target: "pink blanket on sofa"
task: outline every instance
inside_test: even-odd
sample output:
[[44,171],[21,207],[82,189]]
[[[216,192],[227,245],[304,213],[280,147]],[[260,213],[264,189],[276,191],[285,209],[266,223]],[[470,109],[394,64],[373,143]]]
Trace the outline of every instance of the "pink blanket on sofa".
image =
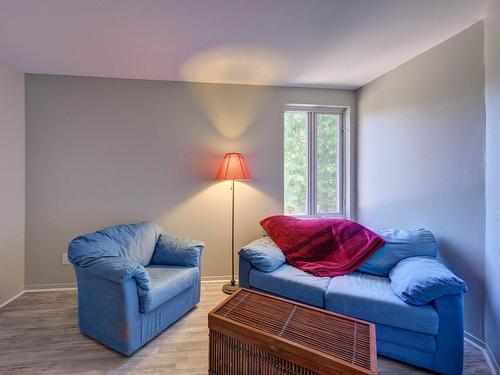
[[318,276],[337,276],[347,274],[356,269],[386,242],[375,233],[355,222],[343,219],[303,219],[282,215],[275,215],[262,220],[260,224],[279,248],[283,251],[288,263],[300,269]]

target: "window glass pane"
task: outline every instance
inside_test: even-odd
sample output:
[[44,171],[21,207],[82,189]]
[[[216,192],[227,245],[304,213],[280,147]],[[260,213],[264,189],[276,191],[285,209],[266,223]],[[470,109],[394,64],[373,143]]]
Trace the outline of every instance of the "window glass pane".
[[339,192],[338,169],[339,165],[338,154],[338,133],[340,116],[335,114],[316,114],[316,175],[317,213],[334,213],[339,211]]
[[284,208],[285,214],[293,214],[298,215],[303,214],[307,214],[307,169],[308,138],[307,134],[308,122],[307,112],[285,112],[284,119],[284,196],[285,206]]

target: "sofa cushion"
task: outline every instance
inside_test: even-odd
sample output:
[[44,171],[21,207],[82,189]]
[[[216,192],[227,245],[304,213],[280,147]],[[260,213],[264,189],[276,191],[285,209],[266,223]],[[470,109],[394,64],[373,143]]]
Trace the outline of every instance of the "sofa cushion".
[[239,252],[239,255],[244,258],[260,271],[265,272],[272,272],[286,262],[284,254],[271,239],[270,237],[266,236],[253,241],[247,245],[242,247]]
[[375,323],[431,335],[437,335],[439,324],[438,314],[432,305],[415,306],[407,304],[395,295],[392,291],[389,278],[366,274],[357,272],[351,274],[332,278],[326,293],[325,303],[328,310],[365,320]]
[[383,276],[388,276],[389,272],[397,263],[403,259],[415,256],[423,256],[436,257],[437,253],[437,244],[434,236],[429,230],[425,229],[402,230],[398,229],[384,229],[376,231],[387,243],[370,257],[356,270],[358,271]]
[[425,305],[438,298],[448,295],[453,295],[465,293],[467,289],[465,282],[455,275],[445,266],[441,262],[434,258],[424,257],[411,257],[401,261],[390,271],[391,287],[395,294],[407,303],[415,305]]
[[314,306],[321,307],[325,307],[325,293],[330,282],[331,278],[327,277],[317,277],[311,274],[305,272],[286,263],[272,272],[263,272],[253,268],[250,272],[249,280],[251,288],[256,288],[276,295],[281,296]]
[[150,311],[161,305],[195,284],[199,282],[199,269],[195,267],[161,266],[153,265],[145,268],[149,275],[151,280],[151,288],[148,294],[141,299],[141,304],[140,311],[145,312]]

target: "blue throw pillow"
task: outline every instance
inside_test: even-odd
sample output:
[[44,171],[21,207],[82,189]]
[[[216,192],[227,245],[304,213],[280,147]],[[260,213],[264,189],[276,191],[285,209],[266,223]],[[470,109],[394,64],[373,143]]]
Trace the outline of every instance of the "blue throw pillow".
[[200,253],[204,248],[204,243],[179,236],[162,233],[157,243],[151,260],[151,264],[191,267],[197,267],[199,264]]
[[270,238],[267,236],[256,240],[245,246],[240,249],[239,255],[251,263],[254,267],[263,272],[272,272],[286,262],[285,256],[282,252]]
[[436,257],[437,253],[437,244],[434,236],[429,230],[425,229],[402,230],[398,229],[385,229],[373,231],[378,234],[386,241],[385,245],[376,252],[363,263],[356,271],[382,276],[387,276],[392,268],[400,261],[406,258],[417,256],[423,256]]
[[442,296],[460,294],[467,292],[467,288],[465,282],[452,273],[448,268],[435,258],[425,257],[412,257],[400,261],[391,271],[389,275],[391,280],[391,287],[394,293],[404,301],[409,304],[416,305],[425,305]]

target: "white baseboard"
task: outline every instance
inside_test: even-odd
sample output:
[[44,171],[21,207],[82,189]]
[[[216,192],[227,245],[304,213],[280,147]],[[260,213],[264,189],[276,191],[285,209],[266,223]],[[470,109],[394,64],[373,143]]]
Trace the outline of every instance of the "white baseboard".
[[500,375],[500,367],[489,346],[487,345],[486,344],[485,352],[485,356],[488,363],[488,365],[492,371],[493,375]]
[[[213,283],[228,282],[231,280],[231,276],[229,275],[225,276],[203,276],[201,279],[202,283]],[[237,274],[236,276],[235,274],[235,279],[238,280]]]
[[4,307],[5,306],[19,297],[23,294],[24,294],[24,290],[22,289],[18,289],[17,291],[13,293],[9,296],[3,301],[0,301],[0,308]]
[[43,292],[52,291],[71,290],[75,290],[77,286],[76,283],[62,283],[60,284],[40,284],[26,285],[25,288],[25,292]]
[[473,335],[467,332],[464,332],[464,340],[468,342],[482,352],[484,356],[488,366],[493,375],[500,375],[500,367],[487,343],[479,339]]
[[[78,287],[76,283],[61,283],[57,284],[29,284],[25,286],[24,292],[44,292],[51,291],[70,290],[74,290]],[[213,283],[228,282],[231,278],[230,274],[229,276],[206,276],[201,278],[202,283]],[[238,280],[237,276],[235,280]]]
[[467,332],[464,332],[464,337],[465,341],[466,341],[475,347],[480,350],[484,350],[486,343],[481,340],[477,338],[473,335]]

